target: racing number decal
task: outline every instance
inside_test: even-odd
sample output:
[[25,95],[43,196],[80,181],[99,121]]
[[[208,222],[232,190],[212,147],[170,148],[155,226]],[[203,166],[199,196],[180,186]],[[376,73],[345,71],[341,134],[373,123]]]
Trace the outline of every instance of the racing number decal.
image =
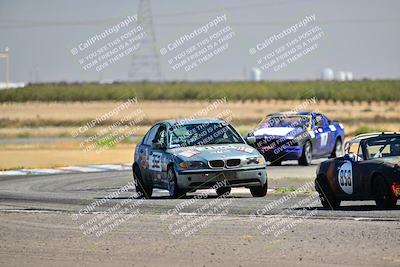
[[347,169],[341,169],[339,175],[339,179],[341,187],[342,186],[351,186],[351,170]]
[[348,194],[352,194],[353,192],[353,182],[352,169],[352,165],[350,161],[346,161],[340,168],[338,171],[338,181],[341,188],[344,192]]
[[323,147],[327,145],[328,135],[328,133],[321,133],[321,147]]
[[161,165],[161,153],[154,152],[150,155],[149,160],[149,169],[152,170],[156,171],[160,171],[162,170]]

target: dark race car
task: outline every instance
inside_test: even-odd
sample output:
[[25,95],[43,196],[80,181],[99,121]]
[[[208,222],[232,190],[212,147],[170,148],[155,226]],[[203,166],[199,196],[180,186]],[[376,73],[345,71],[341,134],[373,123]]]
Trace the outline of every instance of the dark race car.
[[325,161],[320,164],[317,170],[317,177],[315,181],[315,187],[319,194],[323,206],[327,208],[335,208],[339,206],[342,200],[375,200],[377,207],[382,208],[391,208],[395,206],[400,194],[400,134],[396,133],[372,133],[358,136],[345,144],[346,152],[345,156]]
[[344,155],[342,154],[344,135],[344,128],[342,124],[328,119],[327,117],[319,113],[309,112],[299,112],[295,113],[277,113],[269,115],[251,132],[247,134],[246,138],[253,136],[257,139],[253,146],[259,150],[272,165],[280,165],[282,161],[289,160],[298,160],[300,165],[310,165],[313,158],[330,157],[338,157]]
[[133,175],[137,186],[137,190],[146,197],[151,197],[153,188],[167,189],[171,197],[182,197],[186,192],[209,188],[215,189],[218,195],[229,194],[231,187],[248,187],[254,197],[264,197],[267,192],[267,184],[266,163],[263,156],[255,149],[247,144],[232,126],[221,119],[189,119],[187,120],[169,120],[155,124],[136,147],[133,166]]

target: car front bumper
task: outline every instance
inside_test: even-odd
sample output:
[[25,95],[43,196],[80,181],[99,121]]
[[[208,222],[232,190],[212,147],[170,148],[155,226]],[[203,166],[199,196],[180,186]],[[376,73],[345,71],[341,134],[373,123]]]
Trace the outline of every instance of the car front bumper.
[[261,186],[265,184],[267,180],[266,167],[256,167],[258,168],[246,169],[232,169],[210,170],[184,170],[186,171],[178,170],[176,171],[177,181],[179,188],[186,189],[205,189],[209,188],[213,186],[218,182],[222,181],[226,181],[226,184],[231,187]]
[[260,148],[258,149],[260,153],[264,156],[266,160],[272,162],[270,161],[278,160],[282,161],[283,160],[297,160],[301,158],[303,151],[303,147],[301,146],[282,146],[274,149],[270,149]]

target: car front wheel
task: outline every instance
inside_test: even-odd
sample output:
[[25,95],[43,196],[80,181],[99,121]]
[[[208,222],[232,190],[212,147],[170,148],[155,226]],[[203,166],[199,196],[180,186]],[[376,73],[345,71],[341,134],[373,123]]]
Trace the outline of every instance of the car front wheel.
[[258,186],[250,187],[250,191],[253,197],[262,197],[266,196],[268,188],[268,183],[267,180],[263,186]]
[[282,164],[282,160],[278,159],[276,160],[272,160],[270,163],[271,166],[281,166]]
[[337,139],[335,143],[334,149],[333,150],[330,156],[330,158],[335,158],[343,156],[343,154],[342,141],[339,139]]
[[221,188],[218,188],[217,187],[216,192],[218,196],[222,196],[222,195],[226,194],[226,196],[230,194],[231,190],[231,188],[229,187],[219,187]]
[[339,207],[342,200],[338,200],[326,182],[326,181],[317,178],[315,182],[321,203],[324,208],[334,209]]
[[176,198],[184,196],[184,194],[182,190],[180,190],[178,185],[176,175],[172,167],[171,167],[169,168],[168,169],[167,175],[168,177],[168,186],[169,196],[172,198]]
[[307,166],[311,164],[312,156],[312,146],[310,141],[308,141],[304,144],[303,149],[303,151],[301,157],[298,162],[299,162],[299,165]]
[[153,190],[152,186],[147,184],[143,179],[141,172],[138,166],[135,165],[133,168],[133,174],[136,191],[140,196],[139,197],[149,198],[152,196],[152,192]]
[[397,199],[392,196],[390,192],[390,188],[389,187],[382,176],[379,176],[375,178],[373,183],[375,200],[376,206],[380,209],[388,209],[396,207]]

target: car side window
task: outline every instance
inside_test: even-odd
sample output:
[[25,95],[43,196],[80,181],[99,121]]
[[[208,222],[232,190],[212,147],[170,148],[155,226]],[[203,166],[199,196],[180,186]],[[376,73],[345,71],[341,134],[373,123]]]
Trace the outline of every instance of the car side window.
[[167,137],[166,131],[166,127],[163,125],[159,127],[153,141],[155,143],[160,143],[164,145],[164,146],[168,145],[166,143],[167,140],[166,135]]
[[354,154],[355,156],[355,160],[358,161],[362,161],[363,159],[362,149],[360,145],[360,143],[352,143],[348,149],[348,153]]
[[319,114],[315,116],[314,121],[315,128],[320,128],[324,126],[324,123],[322,115]]
[[400,143],[394,143],[390,145],[390,156],[400,156]]
[[149,130],[144,139],[143,144],[151,146],[152,144],[152,142],[155,137],[158,130],[160,126],[158,125],[153,126],[150,130]]
[[359,143],[352,143],[349,147],[348,149],[348,153],[356,154],[358,153]]

